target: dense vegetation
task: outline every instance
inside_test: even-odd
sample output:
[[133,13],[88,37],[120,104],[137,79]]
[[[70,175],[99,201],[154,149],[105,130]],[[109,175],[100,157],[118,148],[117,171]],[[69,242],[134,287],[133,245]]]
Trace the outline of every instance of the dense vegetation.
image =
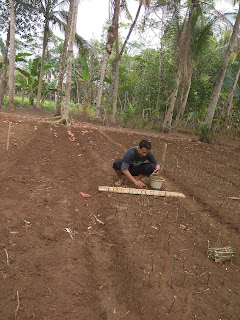
[[[167,1],[161,0],[139,1],[139,11],[145,6],[144,20],[137,15],[128,19],[129,23],[122,23],[124,14],[127,10],[127,2],[118,0],[112,1],[113,15],[107,26],[103,30],[103,36],[101,41],[93,39],[88,43],[75,33],[75,48],[72,60],[68,61],[71,54],[69,35],[73,26],[74,11],[78,5],[78,0],[67,1],[53,0],[35,0],[33,6],[26,1],[14,0],[15,16],[14,20],[16,36],[14,40],[16,52],[13,64],[15,68],[15,80],[10,78],[11,62],[9,52],[11,37],[10,25],[11,19],[10,1],[5,0],[0,10],[1,21],[0,46],[1,51],[0,95],[1,103],[11,107],[10,82],[14,80],[15,107],[32,105],[41,108],[45,106],[59,115],[64,114],[68,119],[70,102],[81,111],[80,118],[84,119],[95,114],[96,118],[103,119],[103,123],[116,122],[135,127],[143,127],[150,124],[152,128],[168,132],[173,128],[187,127],[199,131],[202,140],[208,140],[213,132],[221,131],[239,134],[239,127],[240,108],[239,104],[240,90],[238,81],[240,70],[240,57],[238,49],[238,37],[240,16],[239,9],[227,14],[216,11],[214,1],[201,2],[195,1]],[[159,42],[154,47],[150,47],[147,41],[149,31],[158,35]],[[58,24],[64,34],[63,39],[53,34],[53,24]],[[135,29],[135,39],[131,43],[121,35],[127,32],[129,36]],[[70,101],[64,102],[68,86],[70,91]],[[56,105],[57,94],[60,98],[60,110]],[[37,26],[31,23],[34,19],[39,22]],[[66,80],[70,76],[71,82],[69,87]],[[62,71],[63,84],[59,83]],[[72,68],[66,68],[68,62]],[[26,16],[32,18],[26,20]]]

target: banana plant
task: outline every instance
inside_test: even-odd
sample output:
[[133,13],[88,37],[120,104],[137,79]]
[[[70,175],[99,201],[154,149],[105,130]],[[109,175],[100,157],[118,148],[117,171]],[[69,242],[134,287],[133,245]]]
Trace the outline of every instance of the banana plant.
[[87,61],[86,56],[84,53],[81,57],[82,76],[82,78],[84,81],[84,87],[83,104],[83,113],[86,114],[86,108],[88,97],[88,89],[87,91],[88,86],[88,82],[90,77],[90,73],[89,68]]
[[[33,105],[34,101],[34,97],[37,93],[37,88],[39,83],[40,67],[40,61],[41,61],[40,57],[38,57],[34,59],[29,59],[28,65],[28,69],[27,71],[20,68],[16,68],[24,77],[25,75],[25,79],[18,79],[17,82],[18,85],[21,86],[22,90],[23,90],[28,93],[29,101],[30,105]],[[52,65],[48,64],[44,66],[44,70],[46,70],[52,68]],[[46,85],[45,83],[44,90],[45,92],[46,90]]]

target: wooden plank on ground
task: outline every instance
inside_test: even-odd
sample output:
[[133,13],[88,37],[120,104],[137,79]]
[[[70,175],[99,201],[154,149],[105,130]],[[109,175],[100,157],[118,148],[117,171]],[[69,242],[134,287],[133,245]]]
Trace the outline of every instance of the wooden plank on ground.
[[128,194],[147,195],[155,196],[172,197],[176,197],[185,198],[185,196],[183,193],[166,191],[154,190],[142,189],[132,188],[116,187],[102,186],[98,186],[98,190],[100,191],[104,191],[118,193]]

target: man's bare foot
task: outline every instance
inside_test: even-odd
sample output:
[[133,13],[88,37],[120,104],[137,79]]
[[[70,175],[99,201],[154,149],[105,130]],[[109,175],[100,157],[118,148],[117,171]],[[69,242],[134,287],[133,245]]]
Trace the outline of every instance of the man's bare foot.
[[120,178],[115,184],[115,186],[120,186],[124,183],[123,182]]

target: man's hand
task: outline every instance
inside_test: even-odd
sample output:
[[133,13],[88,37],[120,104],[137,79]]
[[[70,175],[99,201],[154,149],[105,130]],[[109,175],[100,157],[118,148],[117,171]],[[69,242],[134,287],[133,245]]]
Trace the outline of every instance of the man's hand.
[[153,171],[152,175],[156,176],[157,175],[160,173],[160,166],[161,165],[157,164],[154,171]]
[[147,186],[141,181],[139,180],[136,180],[135,184],[138,188],[142,188]]

